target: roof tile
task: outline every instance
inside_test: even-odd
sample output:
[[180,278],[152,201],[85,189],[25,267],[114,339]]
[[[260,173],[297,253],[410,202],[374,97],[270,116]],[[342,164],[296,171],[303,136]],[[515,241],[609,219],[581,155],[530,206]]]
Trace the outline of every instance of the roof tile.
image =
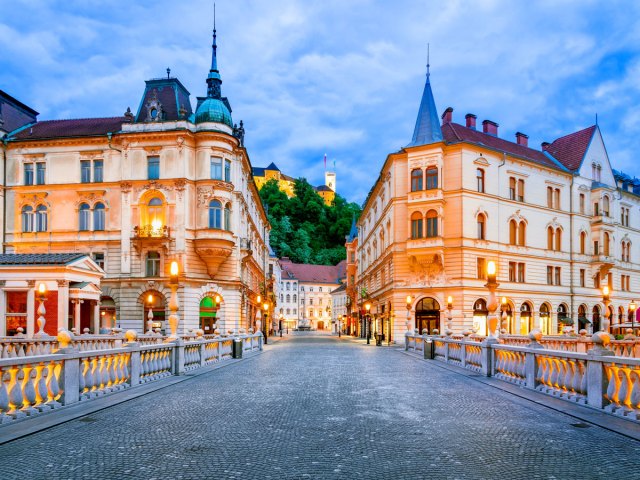
[[579,170],[596,128],[595,125],[559,138],[548,145],[546,151],[550,154],[569,170],[574,171]]

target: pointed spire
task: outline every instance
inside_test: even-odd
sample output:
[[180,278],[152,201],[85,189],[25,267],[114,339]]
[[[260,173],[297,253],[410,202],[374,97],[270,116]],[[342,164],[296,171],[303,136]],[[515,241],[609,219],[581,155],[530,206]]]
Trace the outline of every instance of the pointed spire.
[[350,232],[347,238],[348,242],[352,242],[356,237],[357,239],[358,233],[356,224],[356,220],[355,213],[352,218],[352,223],[351,227]]
[[213,31],[212,54],[211,68],[207,80],[208,89],[207,90],[207,96],[214,98],[221,98],[221,85],[222,81],[218,70],[217,59],[217,42],[216,25],[215,2],[214,3],[214,26]]
[[427,70],[426,81],[413,134],[412,141],[408,146],[416,146],[429,144],[438,142],[443,140],[440,124],[431,87],[430,80],[429,46],[428,47]]

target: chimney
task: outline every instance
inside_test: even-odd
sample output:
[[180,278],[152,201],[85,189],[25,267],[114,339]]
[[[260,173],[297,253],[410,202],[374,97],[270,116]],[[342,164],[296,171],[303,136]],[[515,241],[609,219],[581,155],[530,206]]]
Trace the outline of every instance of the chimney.
[[476,115],[472,114],[473,113],[469,113],[465,115],[466,123],[466,127],[475,130],[476,128]]
[[541,145],[542,151],[546,151],[548,146],[551,144],[548,142],[542,142]]
[[516,135],[516,140],[517,144],[523,146],[528,147],[528,135],[525,134],[521,132],[517,132]]
[[498,137],[498,124],[492,121],[488,120],[484,120],[482,123],[483,127],[483,133],[494,136]]
[[453,109],[452,107],[448,107],[441,116],[443,125],[452,122],[452,115]]

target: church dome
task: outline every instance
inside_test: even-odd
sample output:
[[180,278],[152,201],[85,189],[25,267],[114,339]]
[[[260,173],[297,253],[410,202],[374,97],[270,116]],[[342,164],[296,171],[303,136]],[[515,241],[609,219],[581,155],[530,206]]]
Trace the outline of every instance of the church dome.
[[197,109],[195,116],[195,123],[213,122],[226,124],[233,129],[233,126],[231,114],[229,110],[222,100],[216,98],[208,97],[201,104]]

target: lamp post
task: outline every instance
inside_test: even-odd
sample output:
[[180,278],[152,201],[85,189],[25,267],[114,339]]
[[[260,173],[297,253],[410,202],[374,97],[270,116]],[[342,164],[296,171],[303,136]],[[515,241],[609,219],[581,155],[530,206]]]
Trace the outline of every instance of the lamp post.
[[605,285],[602,289],[603,301],[605,308],[605,312],[604,319],[602,323],[601,330],[608,333],[610,324],[610,312],[609,307],[610,303],[610,289],[608,285]]
[[497,274],[497,269],[495,261],[489,261],[487,267],[487,278],[488,280],[485,286],[489,291],[489,301],[487,305],[488,314],[488,318],[487,318],[489,326],[488,338],[492,341],[497,340],[497,327],[498,319],[496,313],[497,307],[496,290],[499,285],[496,280]]
[[365,318],[366,326],[367,330],[366,335],[367,340],[367,344],[370,344],[371,332],[371,319],[369,314],[371,306],[370,302],[367,301],[365,304],[366,315]]
[[147,334],[152,334],[153,332],[153,315],[152,306],[154,299],[153,295],[149,293],[147,300],[149,308],[147,316]]
[[447,317],[447,330],[446,328],[445,333],[448,337],[449,336],[453,333],[452,328],[452,317],[453,301],[453,297],[448,295],[447,300],[447,308],[448,312]]
[[177,261],[172,261],[170,267],[170,280],[169,284],[171,289],[171,293],[169,307],[170,311],[169,322],[171,333],[167,339],[170,342],[178,339],[177,331],[179,319],[177,313],[178,309],[179,309],[177,292],[178,286],[179,265]]
[[412,328],[411,323],[411,319],[410,315],[411,307],[413,300],[411,295],[406,296],[406,308],[407,312],[406,321],[406,327],[408,332],[411,332]]
[[263,329],[264,327],[264,343],[267,344],[267,326],[269,309],[269,305],[266,301],[263,305],[264,324]]
[[501,305],[502,314],[501,315],[501,333],[506,333],[507,329],[507,298],[503,296],[502,298]]
[[39,316],[37,320],[39,330],[36,334],[36,336],[45,336],[44,328],[46,323],[46,320],[44,316],[46,313],[44,303],[46,299],[46,286],[44,283],[40,283],[38,289],[38,299],[40,303],[37,312]]
[[219,319],[218,314],[222,300],[221,296],[217,294],[214,298],[214,321],[212,325],[211,324],[212,332],[216,332],[215,331],[218,327],[217,323]]
[[280,336],[282,339],[283,334],[282,330],[283,316],[283,310],[281,307],[280,311],[279,320],[279,328]]
[[631,313],[632,328],[632,332],[635,336],[635,319],[636,313],[635,315],[636,307],[637,307],[633,299],[629,305],[629,310]]

